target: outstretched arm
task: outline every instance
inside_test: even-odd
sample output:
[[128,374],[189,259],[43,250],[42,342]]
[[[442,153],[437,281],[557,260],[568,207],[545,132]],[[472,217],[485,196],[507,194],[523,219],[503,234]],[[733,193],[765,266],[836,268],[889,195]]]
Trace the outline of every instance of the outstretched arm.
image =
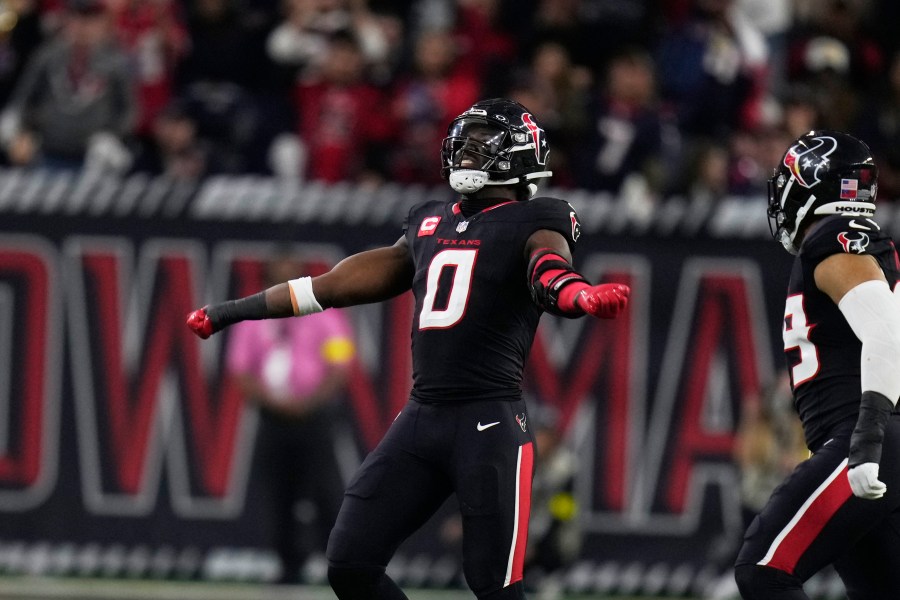
[[539,230],[530,236],[526,244],[526,258],[529,262],[527,275],[534,301],[546,311],[562,316],[575,317],[587,314],[601,318],[614,318],[626,308],[630,289],[627,285],[619,284],[609,284],[591,285],[571,264],[571,255],[566,240],[560,233],[550,230]]
[[886,492],[886,486],[878,478],[882,444],[886,425],[900,395],[900,324],[900,307],[876,261],[869,255],[835,254],[822,261],[816,268],[814,274],[816,285],[836,303],[852,329],[862,343],[860,369],[861,389],[860,408],[857,423],[851,436],[848,478],[854,495],[868,499],[878,499]]
[[414,272],[414,267],[405,236],[401,237],[393,246],[376,249],[355,254],[339,262],[331,271],[312,279],[313,292],[323,308],[334,307],[343,307],[382,301],[396,296],[411,289]]
[[305,277],[277,284],[259,293],[235,300],[209,305],[194,311],[188,315],[187,324],[196,334],[204,339],[238,321],[300,316],[333,307],[343,307],[386,300],[410,289],[414,272],[405,237],[401,237],[393,246],[361,252],[344,259],[328,272],[314,278]]

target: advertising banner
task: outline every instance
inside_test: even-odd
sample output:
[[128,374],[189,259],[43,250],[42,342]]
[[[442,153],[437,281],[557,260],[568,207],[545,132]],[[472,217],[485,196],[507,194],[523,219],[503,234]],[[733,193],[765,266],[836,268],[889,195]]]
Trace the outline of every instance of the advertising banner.
[[[207,303],[254,292],[263,287],[263,261],[287,246],[319,271],[352,253],[397,241],[410,205],[446,192],[416,188],[361,189],[222,178],[191,186],[137,178],[124,181],[6,172],[0,174],[0,571],[112,576],[264,579],[272,576],[266,516],[261,514],[251,466],[257,419],[223,366],[228,332],[201,342],[184,325],[186,313]],[[639,211],[606,197],[552,191],[572,202],[583,222],[574,263],[589,279],[624,282],[633,288],[628,313],[614,321],[544,317],[528,364],[526,389],[535,420],[558,438],[567,456],[562,480],[534,505],[533,535],[538,540],[549,520],[577,525],[569,569],[581,569],[593,583],[610,564],[620,577],[623,565],[689,581],[730,561],[743,530],[741,474],[732,457],[743,408],[783,371],[781,324],[791,257],[767,235],[764,198],[726,199],[717,206],[692,206],[675,200]],[[407,294],[385,303],[349,309],[359,348],[345,410],[338,451],[348,473],[377,442],[408,397],[412,300]],[[423,584],[454,581],[458,542],[451,532],[452,504],[402,548],[393,569],[410,580],[426,565]]]

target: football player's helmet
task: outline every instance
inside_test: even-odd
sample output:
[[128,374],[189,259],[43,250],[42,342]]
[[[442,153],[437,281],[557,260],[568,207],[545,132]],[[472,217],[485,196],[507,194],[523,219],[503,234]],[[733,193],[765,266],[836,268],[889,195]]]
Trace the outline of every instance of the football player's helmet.
[[870,149],[864,142],[848,134],[826,130],[813,130],[796,139],[785,153],[768,186],[768,215],[771,234],[791,253],[797,255],[805,228],[809,221],[818,216],[833,214],[844,214],[871,217],[875,214],[878,172]]
[[490,185],[528,186],[529,196],[535,193],[537,180],[551,176],[552,172],[547,169],[548,148],[546,134],[529,111],[519,103],[501,98],[479,101],[450,123],[447,136],[442,143],[442,176],[456,192],[467,195]]

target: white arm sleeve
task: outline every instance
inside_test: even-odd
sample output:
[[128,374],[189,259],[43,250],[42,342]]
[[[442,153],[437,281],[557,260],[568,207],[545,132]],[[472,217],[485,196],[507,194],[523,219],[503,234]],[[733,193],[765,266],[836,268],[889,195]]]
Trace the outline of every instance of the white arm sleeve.
[[895,406],[900,395],[900,302],[884,281],[870,280],[857,285],[843,296],[838,305],[851,328],[862,343],[861,360],[861,391],[875,391],[887,397]]

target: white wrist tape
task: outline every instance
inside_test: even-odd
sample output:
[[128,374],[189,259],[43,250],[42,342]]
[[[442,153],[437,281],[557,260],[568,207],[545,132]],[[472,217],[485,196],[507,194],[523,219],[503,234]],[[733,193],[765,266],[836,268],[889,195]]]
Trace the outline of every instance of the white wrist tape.
[[321,312],[324,310],[315,297],[313,292],[311,278],[307,276],[288,281],[288,284],[295,316],[301,316]]
[[861,283],[853,288],[843,296],[838,305],[851,328],[862,343],[861,360],[861,391],[874,391],[884,395],[896,406],[900,391],[900,302],[884,281],[872,280]]

